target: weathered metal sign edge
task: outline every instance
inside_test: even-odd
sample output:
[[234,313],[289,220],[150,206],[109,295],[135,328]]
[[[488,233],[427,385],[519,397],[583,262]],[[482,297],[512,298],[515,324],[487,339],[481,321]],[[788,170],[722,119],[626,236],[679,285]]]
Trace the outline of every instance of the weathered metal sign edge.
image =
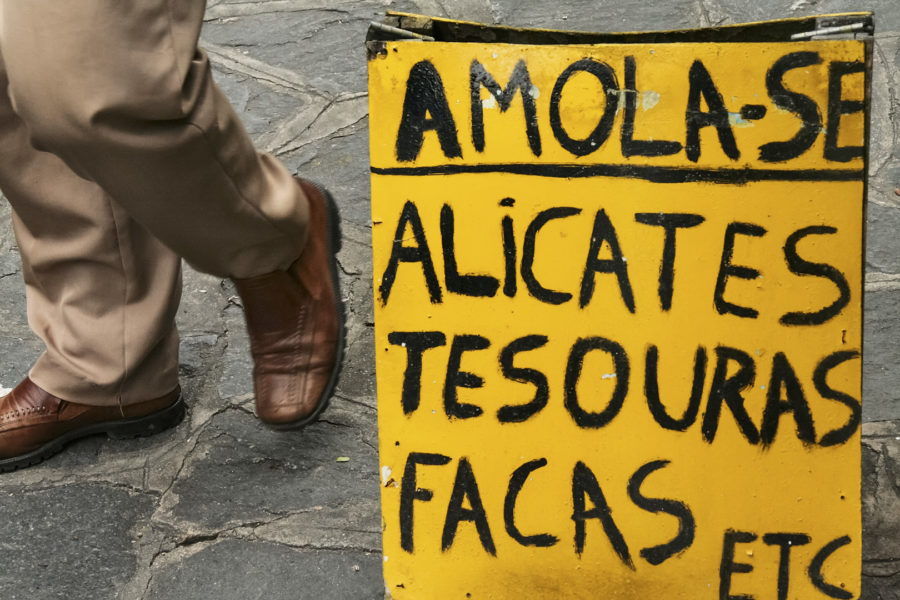
[[[697,29],[630,32],[585,32],[532,28],[520,28],[448,19],[437,17],[391,11],[386,14],[385,25],[431,38],[435,41],[456,42],[479,42],[525,44],[564,44],[704,42],[717,43],[740,42],[773,42],[806,39],[821,35],[834,35],[844,33],[859,36],[871,36],[874,31],[873,12],[858,12],[838,13],[728,25]],[[402,38],[376,26],[369,29],[367,41],[388,41]]]

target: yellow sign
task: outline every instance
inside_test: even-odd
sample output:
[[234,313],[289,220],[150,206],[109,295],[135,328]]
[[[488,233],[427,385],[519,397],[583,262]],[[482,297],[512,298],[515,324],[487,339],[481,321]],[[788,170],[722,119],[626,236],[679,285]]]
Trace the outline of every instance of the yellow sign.
[[860,518],[861,316],[866,74],[864,41],[820,41],[776,43],[673,43],[546,46],[392,41],[369,64],[375,311],[385,582],[396,600],[661,598],[739,600],[857,598],[860,590]]

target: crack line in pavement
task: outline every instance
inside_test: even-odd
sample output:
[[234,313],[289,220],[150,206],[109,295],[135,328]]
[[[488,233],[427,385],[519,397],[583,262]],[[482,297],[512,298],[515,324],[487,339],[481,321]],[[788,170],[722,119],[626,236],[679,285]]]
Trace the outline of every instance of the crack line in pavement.
[[357,427],[348,424],[336,422],[326,419],[319,417],[318,422],[342,428],[349,428],[354,429]]
[[361,401],[353,399],[343,395],[334,392],[333,397],[346,402],[363,407],[373,412],[377,412],[377,409],[374,407]]
[[348,10],[324,6],[320,3],[311,2],[302,0],[270,0],[264,4],[256,2],[243,2],[211,6],[206,12],[205,21],[210,21],[216,19],[225,19],[231,17],[253,16],[277,13],[324,12],[352,15]]
[[[889,117],[888,121],[891,122],[894,115],[894,108],[896,100],[893,88],[893,83],[889,68],[886,73],[888,97],[889,105],[888,109]],[[884,167],[889,163],[892,157],[890,150],[880,163],[874,170],[870,169],[869,176],[870,181],[879,176]],[[886,66],[890,64],[879,44],[873,43],[874,51],[880,58],[882,63]],[[891,137],[892,147],[895,140],[895,133],[892,126],[891,131]]]
[[[293,144],[289,141],[275,151],[275,155],[281,155],[301,149],[311,144],[327,139],[337,139],[343,137],[349,137],[349,135],[340,135],[344,132],[351,129],[361,122],[368,118],[368,113],[366,109],[364,113],[355,118],[353,121],[340,126],[333,130],[316,137],[294,143]],[[311,123],[309,128],[310,130],[315,123]]]
[[[289,144],[291,140],[301,136],[312,127],[325,112],[335,103],[337,99],[320,97],[315,99],[321,104],[311,103],[294,116],[283,120],[272,128],[273,133],[268,141],[262,136],[260,142],[264,151],[277,155],[279,149]],[[316,111],[310,118],[309,113]]]
[[356,113],[351,112],[349,118],[354,120],[349,122],[345,119],[339,122],[326,131],[318,132],[305,139],[301,139],[306,133],[311,132],[324,115],[331,114],[333,108],[339,109],[346,104],[350,104],[350,109],[355,108],[353,102],[368,97],[366,92],[343,93],[331,99],[321,95],[317,100],[318,104],[314,102],[306,106],[295,116],[284,120],[272,127],[273,133],[269,136],[261,136],[260,142],[264,150],[277,156],[303,148],[312,143],[329,138],[354,126],[368,116],[368,109],[367,102],[362,103],[361,112],[359,107]]
[[862,440],[861,445],[867,448],[874,453],[876,457],[874,469],[873,468],[874,476],[872,479],[873,483],[873,490],[870,497],[875,505],[878,505],[878,500],[880,485],[880,479],[878,475],[883,465],[883,448],[876,449],[876,447],[863,441]]
[[340,258],[336,258],[336,261],[341,271],[347,276],[353,278],[353,282],[354,281],[361,278],[362,271],[351,271],[346,268]]
[[[181,463],[178,468],[169,485],[161,494],[158,502],[157,509],[150,518],[150,522],[154,522],[156,514],[160,509],[166,498],[170,493],[177,482],[186,466],[189,459],[196,450],[201,440],[202,435],[211,422],[211,419],[204,422],[186,441],[188,444],[193,437],[194,442],[187,450],[182,457]],[[227,434],[224,432],[220,432],[205,441],[212,441]],[[231,407],[225,407],[222,411],[226,410]]]
[[864,290],[869,292],[900,289],[900,274],[888,273],[868,273],[865,279]]
[[201,40],[201,46],[207,53],[213,61],[228,69],[250,76],[259,81],[267,82],[306,95],[316,97],[328,97],[312,86],[302,77],[294,71],[277,67],[235,51],[227,47]]

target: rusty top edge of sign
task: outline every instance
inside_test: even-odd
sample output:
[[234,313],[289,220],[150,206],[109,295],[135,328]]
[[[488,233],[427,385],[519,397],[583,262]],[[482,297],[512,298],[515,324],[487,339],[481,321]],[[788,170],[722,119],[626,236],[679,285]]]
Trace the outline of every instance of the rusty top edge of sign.
[[380,42],[400,40],[421,41],[498,43],[539,45],[548,44],[656,43],[716,43],[739,42],[774,42],[809,39],[818,39],[823,35],[845,34],[870,37],[874,32],[874,18],[872,12],[839,13],[684,30],[632,32],[587,32],[521,28],[456,20],[391,11],[387,13],[382,24],[373,23],[367,34],[367,42]]

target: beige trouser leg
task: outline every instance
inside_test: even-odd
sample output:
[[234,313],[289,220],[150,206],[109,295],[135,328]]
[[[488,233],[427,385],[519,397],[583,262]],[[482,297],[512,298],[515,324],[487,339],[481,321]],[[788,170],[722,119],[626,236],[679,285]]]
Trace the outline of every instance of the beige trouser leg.
[[[180,296],[180,258],[135,222],[99,186],[75,175],[57,156],[32,148],[24,124],[13,112],[6,94],[0,91],[0,186],[13,208],[13,224],[22,259],[29,322],[33,330],[45,341],[46,349],[29,374],[38,385],[56,396],[88,404],[132,403],[161,396],[178,385],[178,337],[174,322]],[[0,60],[0,90],[6,90],[6,75]]]
[[[200,270],[222,276],[248,277],[287,267],[301,252],[307,233],[308,206],[299,188],[278,161],[257,152],[227,101],[211,80],[208,60],[195,49],[204,10],[203,0],[77,0],[0,0],[0,50],[6,63],[10,97],[19,121],[7,113],[2,115],[3,136],[27,136],[33,146],[59,156],[68,168],[94,184],[79,180],[50,155],[33,152],[34,172],[27,177],[21,169],[0,167],[0,185],[15,207],[29,285],[29,306],[32,325],[48,342],[48,352],[32,371],[37,381],[64,398],[93,404],[131,403],[166,393],[153,383],[144,388],[135,381],[152,381],[147,361],[158,347],[169,383],[177,348],[170,314],[177,299],[173,258],[158,245],[157,238]],[[97,332],[91,318],[113,319],[114,313],[120,320],[121,352],[131,357],[110,363],[108,350],[98,351],[109,332]],[[83,269],[85,263],[111,264],[118,252],[120,285],[104,285],[104,269]],[[71,370],[57,369],[64,362]]]

